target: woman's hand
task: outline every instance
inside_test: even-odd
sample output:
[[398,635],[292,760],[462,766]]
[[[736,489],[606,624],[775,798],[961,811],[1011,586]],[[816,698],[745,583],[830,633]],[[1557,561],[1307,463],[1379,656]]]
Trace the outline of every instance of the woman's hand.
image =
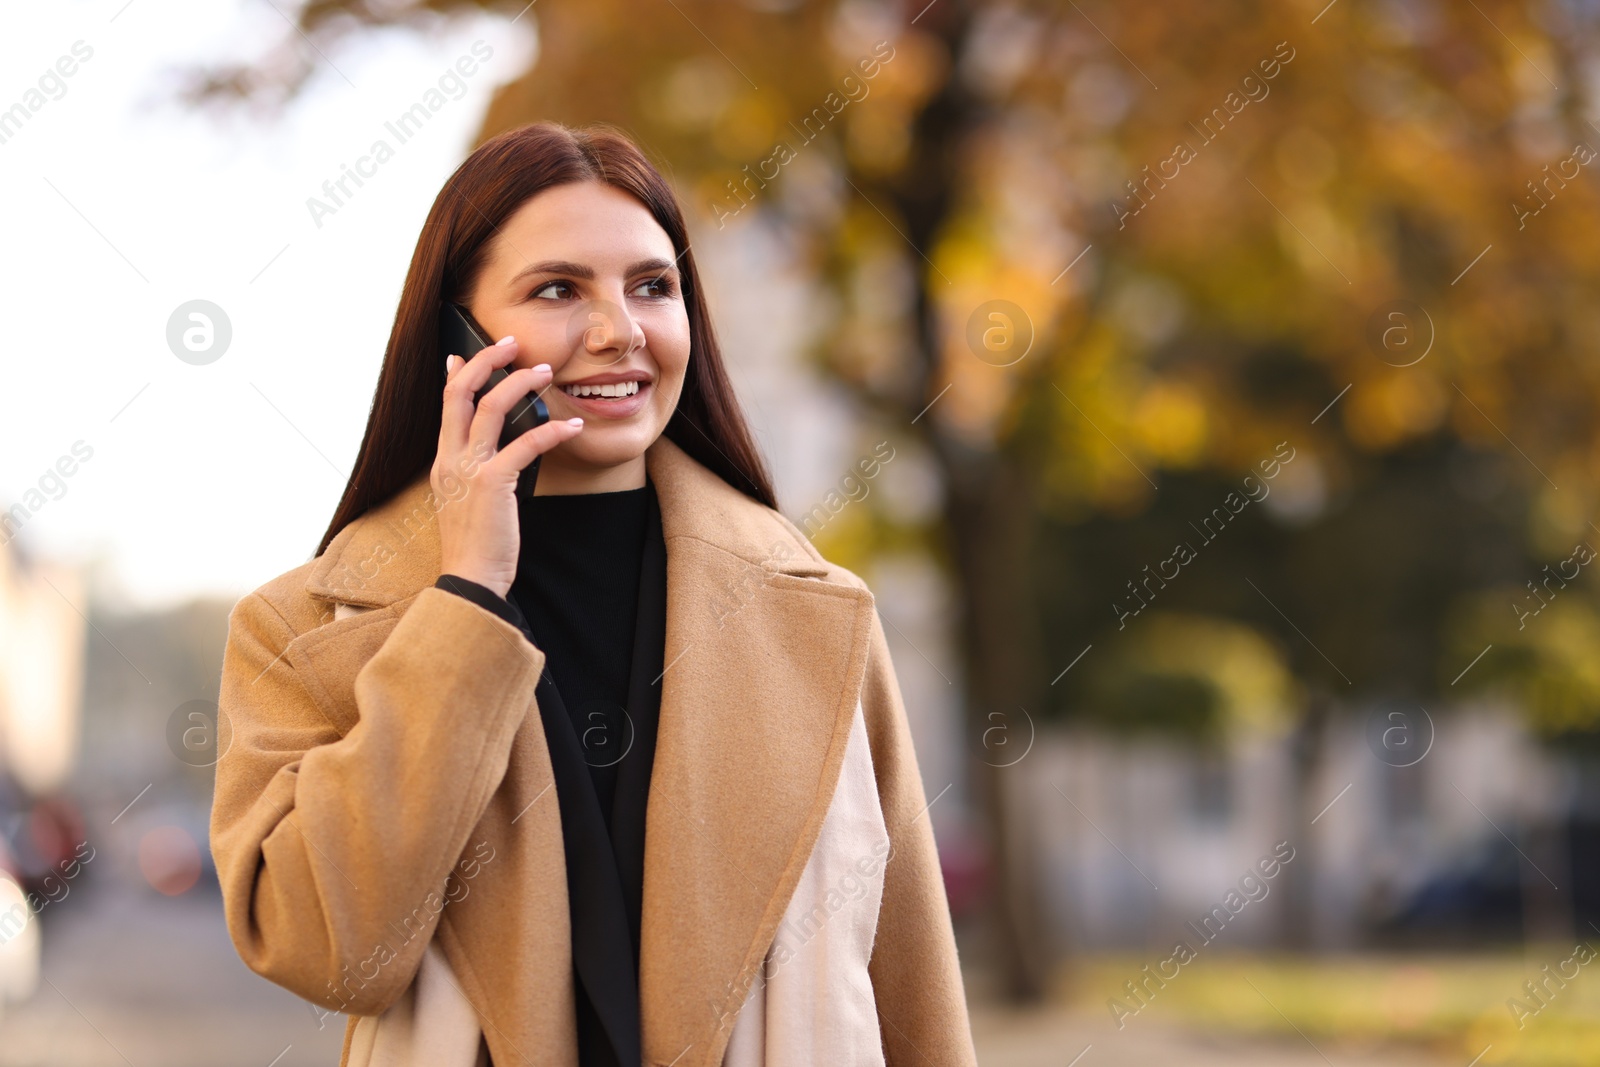
[[548,364],[514,370],[475,406],[474,397],[495,369],[511,363],[519,346],[510,335],[464,362],[460,355],[449,355],[437,456],[429,477],[432,489],[445,504],[438,514],[442,572],[477,582],[504,597],[515,579],[520,542],[519,523],[515,492],[520,472],[536,457],[581,432],[583,419],[551,422],[520,435],[501,450],[496,449],[507,412],[533,392],[548,387],[553,374]]

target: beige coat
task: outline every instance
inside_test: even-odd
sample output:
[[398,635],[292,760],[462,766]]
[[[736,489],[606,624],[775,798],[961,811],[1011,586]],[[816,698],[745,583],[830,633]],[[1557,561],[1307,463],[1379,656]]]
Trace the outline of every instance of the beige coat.
[[[210,835],[232,940],[249,967],[316,1004],[350,1014],[342,1064],[475,1062],[482,1044],[497,1066],[577,1063],[565,861],[552,770],[533,693],[545,656],[514,627],[465,599],[432,586],[440,570],[436,498],[425,477],[338,534],[324,554],[246,595],[232,612],[219,701],[225,718]],[[659,733],[647,811],[640,994],[643,1059],[655,1067],[824,1063],[957,1066],[975,1063],[946,899],[902,700],[872,595],[857,576],[824,560],[791,522],[733,489],[663,436],[645,456],[657,491],[667,554],[667,610]]]

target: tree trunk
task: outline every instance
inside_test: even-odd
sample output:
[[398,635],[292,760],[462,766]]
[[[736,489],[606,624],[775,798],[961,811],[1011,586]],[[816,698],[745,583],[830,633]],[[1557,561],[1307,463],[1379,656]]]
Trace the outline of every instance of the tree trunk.
[[1331,699],[1325,692],[1313,691],[1308,697],[1301,716],[1290,739],[1290,779],[1288,785],[1290,843],[1295,850],[1295,860],[1284,868],[1282,923],[1279,940],[1284,948],[1305,952],[1313,947],[1314,903],[1312,897],[1315,878],[1312,822],[1329,799],[1317,793],[1331,709]]
[[[1041,672],[1036,616],[1029,591],[1031,511],[1020,477],[992,458],[961,470],[947,469],[947,516],[962,604],[961,632],[966,653],[968,738],[979,738],[999,721],[1019,743],[1035,729],[1028,706],[1037,711]],[[1038,870],[1032,846],[1031,823],[1017,802],[1026,772],[1008,750],[1004,758],[978,744],[972,764],[991,849],[993,880],[989,911],[997,954],[996,965],[1004,994],[1015,1002],[1040,1000],[1046,989],[1049,968],[1038,896]]]
[[[918,26],[944,45],[949,61],[945,81],[914,116],[910,151],[900,171],[885,183],[893,206],[902,219],[915,266],[914,325],[918,362],[905,416],[927,441],[944,479],[947,526],[961,616],[960,633],[967,673],[965,711],[971,737],[981,737],[991,710],[1020,727],[1024,710],[1042,690],[1035,607],[1028,578],[1032,507],[1025,481],[996,443],[977,449],[941,431],[940,412],[920,410],[939,394],[946,333],[940,322],[941,308],[928,289],[931,270],[922,269],[948,225],[957,189],[965,186],[959,168],[969,139],[988,117],[957,69],[969,39],[973,11],[968,0],[944,0],[924,11]],[[975,793],[985,820],[994,878],[989,911],[995,934],[996,963],[1005,996],[1020,1003],[1041,998],[1049,964],[1043,947],[1036,874],[1025,820],[1019,819],[1015,802],[1022,772],[983,761],[981,746],[973,761]],[[868,175],[857,175],[856,187],[875,184]],[[941,404],[961,403],[958,394],[938,400]]]
[[[1566,944],[1583,932],[1576,924],[1576,908],[1568,826],[1570,804],[1562,803],[1547,811],[1522,815],[1516,820],[1520,830],[1516,832],[1524,857],[1519,857],[1522,880],[1523,939],[1530,944]],[[1554,758],[1564,775],[1577,773],[1570,761],[1559,752]]]

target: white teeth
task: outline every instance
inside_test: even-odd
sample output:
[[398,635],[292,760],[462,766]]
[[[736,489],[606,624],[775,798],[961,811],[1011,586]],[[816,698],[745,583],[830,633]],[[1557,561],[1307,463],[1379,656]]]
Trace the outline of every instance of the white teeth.
[[571,396],[585,397],[594,396],[613,398],[620,398],[634,395],[638,392],[640,384],[637,380],[618,383],[593,386],[587,385],[566,385],[561,388]]

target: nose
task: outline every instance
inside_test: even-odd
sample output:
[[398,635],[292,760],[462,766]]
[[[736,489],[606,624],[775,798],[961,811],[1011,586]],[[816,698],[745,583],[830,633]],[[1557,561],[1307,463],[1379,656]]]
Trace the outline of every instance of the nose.
[[645,337],[642,327],[624,307],[607,300],[593,300],[580,310],[582,354],[591,360],[613,363],[621,360],[634,350],[645,346]]

